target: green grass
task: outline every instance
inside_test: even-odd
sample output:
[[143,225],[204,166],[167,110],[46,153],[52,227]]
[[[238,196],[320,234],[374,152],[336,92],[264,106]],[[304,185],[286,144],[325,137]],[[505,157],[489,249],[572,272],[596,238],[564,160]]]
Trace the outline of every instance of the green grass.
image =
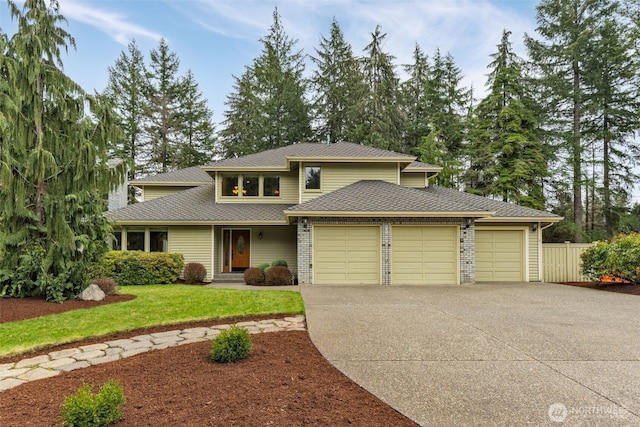
[[73,342],[92,337],[99,337],[119,332],[160,325],[170,325],[188,322],[229,318],[243,316],[266,315],[299,314],[304,312],[303,302],[299,292],[291,291],[265,290],[254,291],[246,290],[218,289],[180,285],[148,285],[150,286],[122,287],[120,292],[124,294],[133,294],[137,296],[134,300],[44,316],[37,318],[0,324],[0,357],[10,356],[48,347],[53,345]]

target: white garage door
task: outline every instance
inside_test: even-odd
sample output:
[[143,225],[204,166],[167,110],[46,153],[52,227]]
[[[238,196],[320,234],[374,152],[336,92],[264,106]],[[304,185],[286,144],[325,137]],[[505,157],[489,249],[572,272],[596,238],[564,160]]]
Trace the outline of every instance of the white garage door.
[[380,226],[329,226],[315,225],[314,230],[314,284],[380,284]]
[[519,230],[483,230],[477,229],[475,235],[476,281],[524,281],[524,232]]
[[458,227],[454,226],[392,226],[392,284],[398,285],[459,284],[458,261]]

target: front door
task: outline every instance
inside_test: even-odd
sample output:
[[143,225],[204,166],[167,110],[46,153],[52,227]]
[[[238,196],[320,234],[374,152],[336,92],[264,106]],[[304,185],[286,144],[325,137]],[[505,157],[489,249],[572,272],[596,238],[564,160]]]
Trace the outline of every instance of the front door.
[[225,253],[225,259],[223,263],[223,271],[228,272],[241,272],[250,266],[251,257],[250,256],[250,230],[240,230],[232,229],[230,230],[224,230],[223,236],[224,242],[223,247],[225,251],[229,251],[228,255],[230,255],[230,266],[229,263],[229,256]]

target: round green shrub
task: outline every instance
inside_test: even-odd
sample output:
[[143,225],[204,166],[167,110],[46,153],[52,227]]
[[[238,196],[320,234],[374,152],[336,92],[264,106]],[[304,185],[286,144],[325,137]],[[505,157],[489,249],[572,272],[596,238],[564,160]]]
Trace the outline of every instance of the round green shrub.
[[257,268],[258,268],[264,272],[262,273],[266,273],[266,271],[271,265],[268,263],[260,263],[262,264],[258,264]]
[[126,401],[122,387],[114,380],[111,379],[102,386],[97,394],[92,395],[92,391],[94,387],[92,384],[85,384],[72,395],[68,396],[64,401],[62,406],[61,413],[62,422],[64,426],[73,427],[105,427],[115,422],[123,415],[120,406],[124,404]]
[[244,272],[244,281],[246,285],[255,286],[263,286],[265,282],[265,275],[261,269],[254,267],[249,267]]
[[273,267],[277,266],[281,266],[288,267],[287,261],[283,259],[276,259],[272,261],[271,266]]
[[251,352],[252,346],[250,335],[247,329],[233,324],[229,329],[224,330],[212,341],[211,358],[214,362],[227,363],[234,362],[245,358],[249,356]]
[[184,279],[186,283],[200,283],[204,281],[207,275],[207,271],[203,264],[195,262],[190,262],[185,265],[183,273]]
[[292,273],[287,267],[283,266],[272,266],[267,272],[265,278],[265,282],[267,286],[283,286],[292,284]]

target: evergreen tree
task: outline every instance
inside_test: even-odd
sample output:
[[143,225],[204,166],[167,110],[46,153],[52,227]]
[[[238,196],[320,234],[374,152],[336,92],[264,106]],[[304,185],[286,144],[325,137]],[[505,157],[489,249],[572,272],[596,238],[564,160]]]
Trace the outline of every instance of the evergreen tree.
[[[18,297],[40,295],[50,300],[59,301],[77,294],[88,285],[88,269],[106,249],[106,241],[112,229],[102,213],[105,209],[105,196],[112,178],[107,162],[108,143],[115,136],[114,117],[102,98],[88,95],[62,71],[60,52],[74,46],[74,39],[59,25],[66,20],[58,11],[58,2],[52,1],[48,6],[44,0],[27,0],[21,11],[12,0],[8,2],[12,17],[18,20],[17,32],[9,39],[2,34],[2,59],[0,65],[1,101],[14,100],[9,109],[3,109],[0,125],[0,222],[0,296]],[[90,116],[85,115],[85,107],[90,108]]]
[[589,98],[584,84],[585,76],[591,72],[592,54],[590,40],[596,32],[604,17],[611,15],[611,0],[542,0],[537,7],[537,31],[543,39],[540,41],[526,35],[525,40],[531,60],[537,67],[541,78],[540,82],[545,88],[543,95],[555,120],[547,125],[553,127],[560,140],[558,147],[561,151],[560,157],[567,156],[572,173],[572,185],[573,199],[572,220],[576,224],[574,241],[581,242],[584,228],[583,177],[583,154],[585,147],[583,136],[585,113]]
[[148,162],[145,167],[146,172],[162,173],[175,169],[177,152],[180,142],[181,123],[178,117],[180,106],[180,101],[184,99],[185,88],[183,82],[178,73],[180,61],[176,53],[170,51],[169,47],[165,40],[161,39],[157,48],[151,50],[149,69],[147,76],[150,83],[148,87],[147,100],[148,104],[146,110],[147,122],[146,131],[150,140],[150,154]]
[[334,17],[331,26],[329,39],[322,37],[320,43],[320,49],[316,49],[317,57],[311,58],[317,67],[313,74],[312,81],[316,95],[314,106],[315,116],[319,123],[315,130],[318,140],[328,139],[331,143],[350,140],[356,126],[354,115],[356,110],[357,100],[361,98],[365,90],[363,79],[356,59],[353,54],[351,46],[346,42],[338,23]]
[[[108,83],[105,93],[113,104],[119,120],[119,126],[122,132],[122,137],[114,141],[110,151],[111,155],[122,159],[127,162],[128,170],[128,180],[134,180],[142,171],[142,164],[146,146],[148,141],[145,135],[144,125],[145,109],[147,105],[146,98],[148,91],[148,85],[146,68],[144,62],[144,56],[134,41],[128,44],[127,52],[122,51],[114,66],[108,68]],[[135,190],[131,187],[129,197],[130,202],[135,201]]]
[[538,136],[538,125],[535,114],[535,109],[523,75],[522,62],[512,50],[509,38],[510,32],[504,30],[501,42],[496,53],[491,55],[493,59],[488,77],[489,94],[481,101],[476,110],[476,120],[469,147],[469,167],[464,177],[469,191],[498,198],[504,201],[543,210],[545,205],[542,188],[542,179],[547,176],[546,165],[542,144]]
[[213,161],[215,146],[214,126],[212,120],[212,113],[207,104],[207,100],[204,98],[190,69],[184,79],[184,95],[179,106],[177,116],[181,129],[181,137],[174,163],[178,169],[192,166],[203,165]]
[[221,153],[225,157],[239,156],[284,146],[307,140],[311,135],[310,107],[305,97],[308,82],[303,78],[304,66],[302,51],[293,51],[297,41],[288,37],[284,31],[277,9],[273,12],[273,23],[267,36],[260,39],[263,46],[262,53],[245,72],[241,77],[235,77],[234,93],[229,96],[226,103],[229,108],[225,113],[224,128],[221,133],[222,141]]
[[371,41],[365,48],[366,55],[361,60],[361,66],[367,91],[364,97],[358,100],[358,127],[354,135],[354,141],[377,148],[395,151],[401,151],[401,133],[403,122],[400,107],[399,79],[396,75],[393,62],[395,58],[391,55],[383,51],[383,45],[386,34],[381,32],[379,24],[371,35]]
[[403,108],[406,119],[403,134],[403,146],[402,151],[406,153],[412,153],[422,143],[422,139],[431,133],[430,113],[426,97],[429,84],[430,84],[430,64],[429,66],[427,55],[423,53],[418,44],[415,45],[413,56],[413,64],[404,66],[405,72],[408,76],[407,80],[402,83]]

